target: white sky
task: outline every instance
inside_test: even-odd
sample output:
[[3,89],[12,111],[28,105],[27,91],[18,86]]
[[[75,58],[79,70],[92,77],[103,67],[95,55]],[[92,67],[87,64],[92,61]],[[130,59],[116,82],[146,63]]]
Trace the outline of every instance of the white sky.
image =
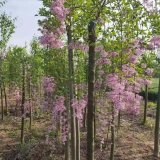
[[[15,23],[16,27],[15,33],[13,35],[9,43],[9,45],[15,45],[24,46],[26,42],[28,45],[34,36],[38,36],[41,34],[37,31],[38,27],[37,21],[39,17],[35,16],[35,14],[37,14],[40,7],[42,6],[40,1],[36,0],[7,0],[6,4],[1,9],[7,13],[9,15],[13,17],[16,17],[17,19]],[[0,12],[2,12],[1,10]],[[1,1],[3,0],[0,0]]]

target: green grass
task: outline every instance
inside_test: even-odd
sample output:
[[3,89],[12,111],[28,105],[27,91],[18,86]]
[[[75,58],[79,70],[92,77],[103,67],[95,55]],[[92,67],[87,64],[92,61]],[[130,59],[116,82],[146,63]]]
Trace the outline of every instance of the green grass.
[[[152,102],[157,101],[158,92],[158,88],[159,78],[152,78],[152,83],[149,87],[148,92],[148,100],[150,101],[154,101]],[[145,87],[143,87],[141,92],[140,95],[144,97],[145,97]]]
[[149,87],[149,92],[152,92],[157,93],[158,91],[158,86],[159,78],[152,78],[152,83]]

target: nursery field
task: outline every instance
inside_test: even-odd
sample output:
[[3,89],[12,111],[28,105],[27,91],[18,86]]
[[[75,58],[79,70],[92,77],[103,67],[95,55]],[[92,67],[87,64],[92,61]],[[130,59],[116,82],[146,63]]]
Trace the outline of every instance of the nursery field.
[[160,160],[160,0],[43,0],[9,0],[0,0],[0,160]]
[[[20,121],[21,121],[19,117],[15,117],[11,116],[7,117],[3,123],[0,123],[0,142],[4,145],[0,145],[0,158],[6,160],[10,160],[14,159],[21,160],[52,160],[64,160],[63,150],[61,144],[59,143],[54,144],[54,141],[49,144],[46,141],[45,136],[47,128],[47,123],[49,123],[48,118],[43,115],[40,117],[34,117],[33,128],[31,131],[28,128],[28,123],[26,123],[25,132],[25,144],[20,145]],[[153,145],[154,124],[155,106],[152,105],[152,108],[150,108],[149,113],[153,113],[153,117],[149,117],[146,125],[145,126],[141,124],[141,120],[140,116],[136,116],[123,115],[121,126],[116,132],[116,145],[115,160],[157,160],[153,156],[152,151],[153,153]],[[109,159],[110,141],[110,129],[108,133],[108,139],[106,143],[102,146],[97,141],[95,152],[95,158],[100,160],[104,160]],[[86,160],[85,154],[86,150],[85,149],[86,144],[85,138],[86,140],[86,131],[84,130],[81,135],[81,139],[82,143],[81,148],[81,154],[82,160]]]

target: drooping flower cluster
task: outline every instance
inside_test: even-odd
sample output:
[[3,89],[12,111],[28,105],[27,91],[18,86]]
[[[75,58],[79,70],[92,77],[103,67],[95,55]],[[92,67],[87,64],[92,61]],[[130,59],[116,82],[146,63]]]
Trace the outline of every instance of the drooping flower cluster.
[[53,1],[51,8],[51,11],[56,18],[59,22],[60,23],[59,26],[52,31],[49,31],[45,29],[43,30],[42,31],[43,36],[40,37],[40,40],[41,44],[48,46],[52,48],[61,48],[63,45],[64,44],[61,38],[62,36],[65,32],[65,27],[64,22],[66,18],[67,14],[69,14],[69,10],[68,9],[64,7],[65,0],[57,0]]
[[61,34],[59,33],[50,32],[46,30],[43,30],[42,34],[44,35],[40,37],[40,43],[45,46],[49,46],[51,48],[61,48],[63,45],[63,43],[61,39],[59,39],[59,37],[62,33]]
[[88,45],[84,43],[80,42],[76,42],[72,41],[69,45],[70,50],[71,49],[80,50],[87,53],[89,49]]
[[55,91],[55,82],[53,77],[43,77],[43,87],[46,93],[50,93]]
[[62,142],[65,142],[67,140],[68,132],[68,128],[67,113],[65,105],[65,98],[62,96],[55,96],[54,93],[56,88],[56,84],[53,77],[43,77],[42,81],[43,83],[44,94],[43,109],[48,112],[51,113],[52,117],[52,122],[48,129],[48,132],[47,139],[49,138],[49,134],[53,129],[54,131],[58,129],[57,126],[58,123],[61,127],[61,138]]
[[122,64],[122,70],[125,76],[129,78],[129,77],[133,77],[136,73],[136,71],[134,67],[132,67],[128,64],[124,64],[123,66]]
[[67,113],[65,105],[65,98],[62,96],[57,96],[55,99],[54,103],[53,101],[53,106],[52,115],[53,121],[54,123],[58,121],[59,120],[60,120],[60,124],[62,128],[61,129],[61,138],[62,142],[63,142],[67,141],[68,131],[69,129],[68,128]]
[[145,72],[148,76],[152,76],[153,74],[153,70],[154,72],[153,68],[147,68]]
[[119,75],[115,73],[112,73],[107,76],[106,83],[109,87],[111,90],[112,91],[107,91],[107,96],[110,101],[113,105],[116,110],[117,111],[121,110],[126,111],[132,114],[138,114],[142,98],[138,94],[142,86],[138,83],[136,81],[133,83],[128,83],[130,82],[125,79],[122,79]]
[[84,111],[85,107],[86,109],[87,103],[86,97],[84,97],[80,99],[79,100],[75,98],[76,99],[72,99],[72,107],[75,111],[75,117],[81,122],[83,119]]
[[154,49],[157,48],[159,48],[160,46],[160,36],[158,35],[156,36],[154,36],[150,41],[150,42],[149,46]]
[[55,0],[52,5],[51,7],[51,11],[56,17],[60,22],[64,22],[65,18],[66,20],[66,15],[69,14],[69,10],[68,9],[64,7],[65,0]]

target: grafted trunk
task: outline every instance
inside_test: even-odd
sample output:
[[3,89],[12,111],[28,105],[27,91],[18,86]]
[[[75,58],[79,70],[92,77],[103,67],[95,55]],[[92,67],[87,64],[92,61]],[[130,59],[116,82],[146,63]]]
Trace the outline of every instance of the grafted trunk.
[[89,24],[88,28],[89,40],[89,57],[88,74],[88,105],[87,122],[87,160],[94,160],[94,121],[95,108],[94,97],[94,93],[95,75],[95,49],[96,35],[95,31],[96,27],[96,23],[93,21],[92,20]]

